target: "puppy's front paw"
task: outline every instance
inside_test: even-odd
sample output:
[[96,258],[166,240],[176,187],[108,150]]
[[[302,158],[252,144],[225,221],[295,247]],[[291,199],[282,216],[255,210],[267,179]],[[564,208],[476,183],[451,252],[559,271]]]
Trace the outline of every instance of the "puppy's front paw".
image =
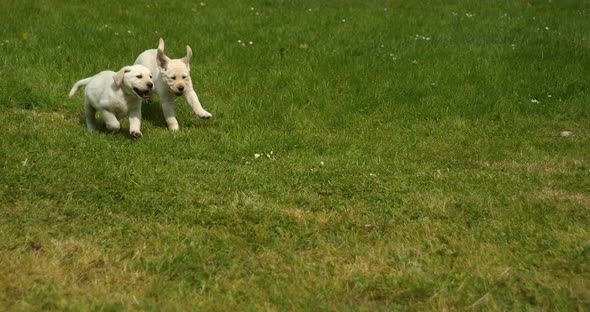
[[209,113],[205,111],[205,112],[198,115],[200,118],[204,119],[208,119],[212,118],[212,114]]
[[139,131],[134,131],[130,132],[130,135],[135,139],[137,139],[143,137],[142,133]]
[[179,130],[179,126],[177,121],[175,117],[174,119],[173,117],[171,118],[167,118],[166,123],[167,121],[168,129],[172,131],[176,131]]

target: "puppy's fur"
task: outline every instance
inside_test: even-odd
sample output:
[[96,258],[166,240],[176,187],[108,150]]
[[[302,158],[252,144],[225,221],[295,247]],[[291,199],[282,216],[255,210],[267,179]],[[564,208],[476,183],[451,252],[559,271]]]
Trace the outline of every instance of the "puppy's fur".
[[192,49],[187,45],[187,52],[186,56],[180,59],[171,59],[164,54],[164,41],[160,37],[158,49],[153,49],[147,50],[141,53],[134,63],[143,65],[149,69],[153,75],[155,86],[154,90],[160,98],[165,119],[170,130],[179,130],[178,122],[175,116],[175,100],[177,96],[184,96],[194,111],[199,117],[207,119],[213,117],[210,113],[204,110],[193,88],[190,73],[190,60],[192,56]]
[[72,98],[81,86],[86,86],[85,93],[85,112],[87,127],[90,131],[96,131],[97,127],[96,112],[99,110],[108,130],[120,130],[120,119],[129,115],[130,134],[135,138],[143,136],[140,130],[141,116],[141,108],[142,100],[151,98],[150,97],[153,86],[152,74],[147,68],[141,65],[134,65],[130,66],[126,66],[117,72],[111,71],[103,71],[94,76],[77,81],[68,95]]

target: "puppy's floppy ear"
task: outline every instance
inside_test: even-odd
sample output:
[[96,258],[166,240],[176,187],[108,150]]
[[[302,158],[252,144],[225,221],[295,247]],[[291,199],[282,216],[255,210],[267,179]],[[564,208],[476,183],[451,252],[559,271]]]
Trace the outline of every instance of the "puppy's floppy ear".
[[161,49],[157,49],[157,52],[156,61],[159,69],[166,70],[167,68],[168,63],[170,59],[167,57]]
[[164,49],[164,41],[161,37],[159,40],[159,42],[158,49],[162,51],[163,53]]
[[190,60],[192,57],[192,51],[191,49],[188,45],[186,46],[187,50],[187,55],[180,60],[185,63],[187,65],[189,65],[190,61]]
[[123,85],[124,74],[130,72],[131,70],[132,69],[128,66],[125,66],[116,73],[113,77],[115,83],[117,87],[121,87],[122,83]]

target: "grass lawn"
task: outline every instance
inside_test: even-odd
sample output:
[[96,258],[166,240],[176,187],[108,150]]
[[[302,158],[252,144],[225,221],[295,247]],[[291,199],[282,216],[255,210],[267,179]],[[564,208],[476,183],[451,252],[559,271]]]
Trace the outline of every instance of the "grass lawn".
[[[51,0],[2,0],[0,10],[0,310],[432,310],[590,310],[590,0],[475,1],[327,0],[178,1],[142,2],[123,0],[110,3]],[[83,118],[83,96],[66,97],[75,81],[107,69],[115,70],[132,63],[143,50],[157,47],[159,37],[165,38],[167,55],[181,58],[187,44],[193,48],[191,75],[204,108],[213,114],[213,120],[198,120],[184,99],[177,100],[178,133],[167,130],[158,99],[143,105],[142,140],[129,139],[127,119],[119,133],[87,132]],[[566,129],[572,136],[559,136]]]

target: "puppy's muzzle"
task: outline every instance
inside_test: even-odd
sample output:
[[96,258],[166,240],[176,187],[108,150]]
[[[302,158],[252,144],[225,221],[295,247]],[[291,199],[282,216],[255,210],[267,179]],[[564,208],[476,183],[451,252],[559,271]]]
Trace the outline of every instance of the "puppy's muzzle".
[[141,98],[145,100],[149,100],[151,98],[151,94],[150,90],[153,88],[153,84],[151,83],[149,83],[147,84],[148,90],[141,90],[135,87],[133,89],[136,94]]
[[174,93],[178,96],[182,96],[184,93],[185,87],[183,86],[179,86],[177,87],[178,91],[179,92]]

